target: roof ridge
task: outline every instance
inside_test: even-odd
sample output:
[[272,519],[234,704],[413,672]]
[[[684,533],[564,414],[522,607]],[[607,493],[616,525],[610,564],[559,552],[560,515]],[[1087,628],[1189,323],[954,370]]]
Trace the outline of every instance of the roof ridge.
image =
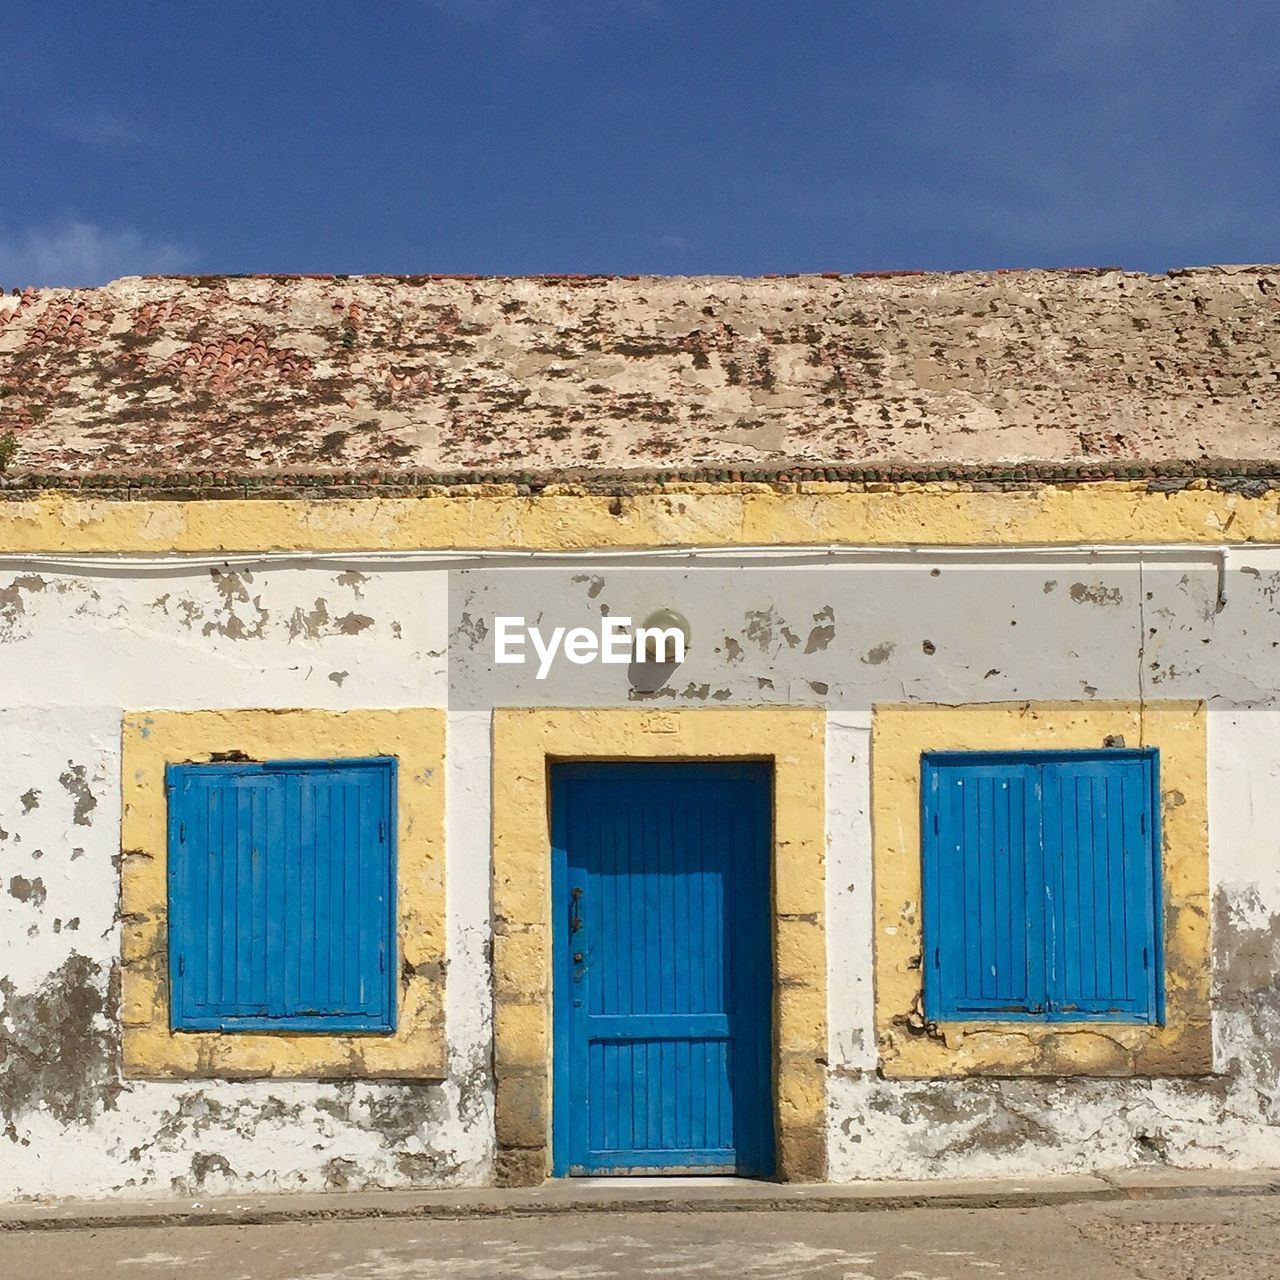
[[1040,274],[1093,276],[1115,274],[1153,280],[1180,278],[1197,274],[1255,272],[1280,273],[1280,263],[1211,263],[1172,267],[1160,272],[1115,265],[1068,264],[941,268],[890,268],[859,270],[822,270],[763,272],[749,274],[713,272],[688,274],[607,272],[468,273],[464,272],[235,272],[153,273],[116,277],[97,285],[26,285],[10,287],[9,296],[21,296],[25,293],[94,292],[128,281],[171,282],[201,285],[226,281],[320,282],[363,281],[411,285],[439,282],[532,282],[553,284],[607,281],[660,281],[664,282],[814,280],[886,280],[923,277],[945,278]]

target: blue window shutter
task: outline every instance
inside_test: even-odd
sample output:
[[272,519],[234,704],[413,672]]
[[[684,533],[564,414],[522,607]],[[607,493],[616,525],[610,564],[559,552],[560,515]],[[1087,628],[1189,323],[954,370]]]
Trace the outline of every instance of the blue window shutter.
[[925,1015],[931,1019],[1159,1022],[1163,1017],[1159,858],[1157,752],[1122,750],[986,753],[926,752],[922,760]]
[[1046,949],[1038,769],[1026,762],[976,757],[970,760],[925,757],[923,766],[925,843],[924,882],[926,923],[924,967],[926,1016],[936,1019],[1039,1013],[1043,1002]]
[[1060,1016],[1153,1021],[1158,1016],[1159,931],[1156,927],[1157,871],[1154,823],[1154,761],[1148,753],[1057,761],[1044,764],[1045,852],[1058,939],[1049,984],[1050,1007]]
[[169,794],[169,911],[172,1026],[177,1030],[388,1031],[395,1027],[394,760],[170,766],[167,775]]

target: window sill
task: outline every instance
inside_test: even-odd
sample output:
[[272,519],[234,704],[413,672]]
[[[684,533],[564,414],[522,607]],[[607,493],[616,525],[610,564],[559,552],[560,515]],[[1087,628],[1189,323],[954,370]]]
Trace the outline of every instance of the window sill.
[[894,1078],[999,1077],[1179,1077],[1212,1074],[1213,1064],[1211,1031],[1208,1022],[1174,1026],[1097,1021],[1041,1021],[1037,1019],[1014,1022],[943,1022],[918,1031],[906,1026],[893,1026],[880,1037],[881,1069],[885,1076]]

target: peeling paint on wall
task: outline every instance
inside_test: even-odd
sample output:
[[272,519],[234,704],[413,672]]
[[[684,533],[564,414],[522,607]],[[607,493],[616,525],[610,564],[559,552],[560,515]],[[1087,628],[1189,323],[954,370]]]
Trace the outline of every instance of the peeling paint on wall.
[[[0,670],[6,691],[21,689],[25,703],[57,705],[76,700],[108,681],[113,705],[183,709],[206,706],[283,706],[438,705],[444,700],[446,572],[427,568],[414,575],[412,591],[406,595],[403,576],[393,572],[374,574],[318,566],[309,568],[191,569],[133,575],[42,572],[48,587],[33,595],[22,587],[20,624],[8,635],[0,612]],[[67,772],[79,763],[72,751],[52,780],[23,790],[32,805]],[[0,569],[0,593],[36,575]],[[361,603],[352,609],[353,589],[337,581],[354,572],[360,577]],[[342,683],[328,679],[333,670],[349,673]]]
[[[11,979],[0,977],[0,1065],[0,1119],[11,1142],[26,1143],[17,1123],[33,1111],[46,1111],[65,1126],[87,1124],[99,1110],[111,1110],[120,1091],[119,1072],[118,993],[114,993],[116,974],[75,951],[33,992],[19,992]],[[43,896],[32,904],[43,905]]]
[[[1204,1168],[1280,1164],[1280,826],[1274,819],[1280,776],[1280,552],[1250,547],[1222,572],[1214,556],[1164,557],[1138,568],[1134,558],[1095,563],[1010,552],[975,591],[972,565],[954,559],[763,572],[748,559],[725,569],[664,571],[586,561],[539,575],[537,611],[568,626],[675,605],[689,616],[694,637],[688,658],[645,693],[626,667],[579,672],[572,683],[491,686],[473,703],[467,663],[491,643],[487,620],[515,600],[496,570],[456,572],[461,594],[450,601],[443,567],[300,563],[124,572],[20,566],[0,570],[0,895],[0,1199],[42,1195],[182,1194],[484,1182],[492,1170],[494,1097],[490,1062],[489,709],[491,702],[620,705],[651,694],[657,707],[795,703],[828,709],[829,1155],[834,1178],[1025,1175],[1159,1162]],[[1215,1074],[1195,1079],[890,1081],[878,1075],[870,1007],[868,710],[873,701],[1149,698],[1158,682],[1160,697],[1209,697]],[[448,1079],[441,1083],[274,1081],[122,1081],[118,1045],[120,707],[437,707],[449,704]],[[458,633],[456,607],[465,600],[469,632]],[[1073,599],[1077,582],[1101,598]]]
[[97,806],[97,799],[92,792],[86,780],[86,766],[67,761],[69,767],[59,775],[59,784],[72,796],[74,803],[73,821],[75,825],[91,826],[93,812]]
[[[483,1181],[491,1155],[491,1109],[484,971],[487,849],[461,830],[449,847],[462,905],[449,920],[449,946],[462,991],[450,991],[449,1078],[443,1083],[274,1081],[125,1082],[120,1066],[119,711],[101,708],[32,706],[0,709],[0,821],[6,889],[12,876],[20,877],[19,896],[0,896],[0,1201],[42,1196],[185,1195],[235,1191],[325,1188],[339,1170],[349,1189]],[[33,782],[41,803],[24,809],[20,798]],[[86,810],[84,787],[97,803]]]

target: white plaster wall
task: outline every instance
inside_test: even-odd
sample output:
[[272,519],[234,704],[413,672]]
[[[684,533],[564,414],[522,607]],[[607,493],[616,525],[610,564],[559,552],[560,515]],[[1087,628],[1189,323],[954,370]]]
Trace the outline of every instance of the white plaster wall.
[[329,563],[243,569],[106,567],[62,572],[36,563],[0,575],[0,1035],[19,1045],[0,1065],[0,1200],[53,1196],[102,1196],[473,1182],[486,1180],[492,1159],[488,976],[488,774],[464,764],[488,756],[488,717],[451,717],[448,780],[448,1081],[434,1083],[121,1082],[114,992],[119,951],[120,732],[122,711],[138,707],[400,706],[445,705],[446,573]]
[[[831,1175],[837,1179],[1026,1174],[1164,1162],[1203,1167],[1280,1163],[1280,1007],[1274,975],[1280,956],[1280,650],[1280,551],[1253,548],[1234,554],[1222,578],[1212,556],[1146,566],[1066,557],[1007,557],[994,580],[963,563],[905,558],[783,576],[747,558],[729,575],[670,580],[583,561],[539,580],[540,609],[641,609],[663,591],[690,602],[697,646],[671,696],[693,700],[723,690],[729,703],[794,700],[827,706]],[[0,1028],[31,1049],[0,1062],[0,1199],[484,1182],[493,1154],[489,972],[490,717],[486,707],[455,699],[449,712],[447,1008],[450,1078],[442,1084],[120,1082],[112,987],[118,953],[119,733],[122,711],[138,707],[448,705],[449,585],[445,566],[352,560],[234,566],[109,564],[63,569],[40,563],[0,566]],[[869,710],[876,699],[1132,696],[1209,698],[1210,822],[1214,899],[1216,1078],[1203,1081],[882,1081],[876,1073],[872,1010]],[[625,703],[630,688],[615,668],[584,688],[535,690],[523,700]],[[837,634],[828,651],[804,644],[829,602]],[[506,600],[505,587],[472,583],[471,602]],[[723,652],[718,636],[739,636],[744,659]]]
[[[491,1083],[492,1020],[491,981],[492,930],[491,889],[491,716],[481,711],[455,711],[449,713],[447,753],[447,908],[446,1013],[451,1087],[457,1091],[456,1106],[463,1123],[453,1137],[460,1164],[466,1167],[468,1180],[491,1180],[494,1152],[494,1101]],[[458,1088],[458,1080],[473,1082],[465,1091]]]
[[448,571],[421,566],[304,560],[299,562],[184,566],[181,561],[144,566],[109,560],[79,571],[40,562],[0,567],[0,689],[5,704],[78,706],[88,701],[125,708],[162,707],[176,709],[309,706],[323,708],[445,706]]
[[[875,1072],[873,1017],[861,976],[873,960],[871,914],[842,883],[849,870],[869,867],[871,831],[861,822],[869,780],[865,755],[848,747],[856,732],[832,719],[828,729],[829,883],[832,1045],[829,1106],[832,1179],[1024,1176],[1164,1164],[1193,1168],[1247,1168],[1280,1166],[1280,847],[1280,708],[1269,705],[1209,706],[1209,823],[1213,917],[1215,1076],[1201,1080],[1050,1080],[890,1081]],[[852,855],[848,830],[853,828],[859,851]]]
[[[113,708],[27,707],[0,711],[0,909],[0,1029],[24,1044],[32,1058],[0,1061],[0,1092],[7,1128],[0,1136],[0,1200],[35,1197],[158,1194],[484,1181],[490,1168],[492,1144],[486,952],[488,930],[487,779],[450,771],[449,922],[447,935],[449,1079],[442,1084],[340,1084],[317,1082],[120,1082],[112,989],[119,951],[119,711]],[[479,738],[483,755],[488,724],[449,724],[456,744]],[[83,813],[85,792],[59,784],[59,778],[82,767],[93,808]],[[14,875],[40,888],[13,896]],[[77,1009],[92,1007],[85,1036]]]
[[868,713],[829,712],[826,741],[826,810],[827,814],[826,885],[828,944],[829,1061],[844,1070],[873,1070],[876,1064],[874,1019],[873,908],[870,801],[871,724]]

